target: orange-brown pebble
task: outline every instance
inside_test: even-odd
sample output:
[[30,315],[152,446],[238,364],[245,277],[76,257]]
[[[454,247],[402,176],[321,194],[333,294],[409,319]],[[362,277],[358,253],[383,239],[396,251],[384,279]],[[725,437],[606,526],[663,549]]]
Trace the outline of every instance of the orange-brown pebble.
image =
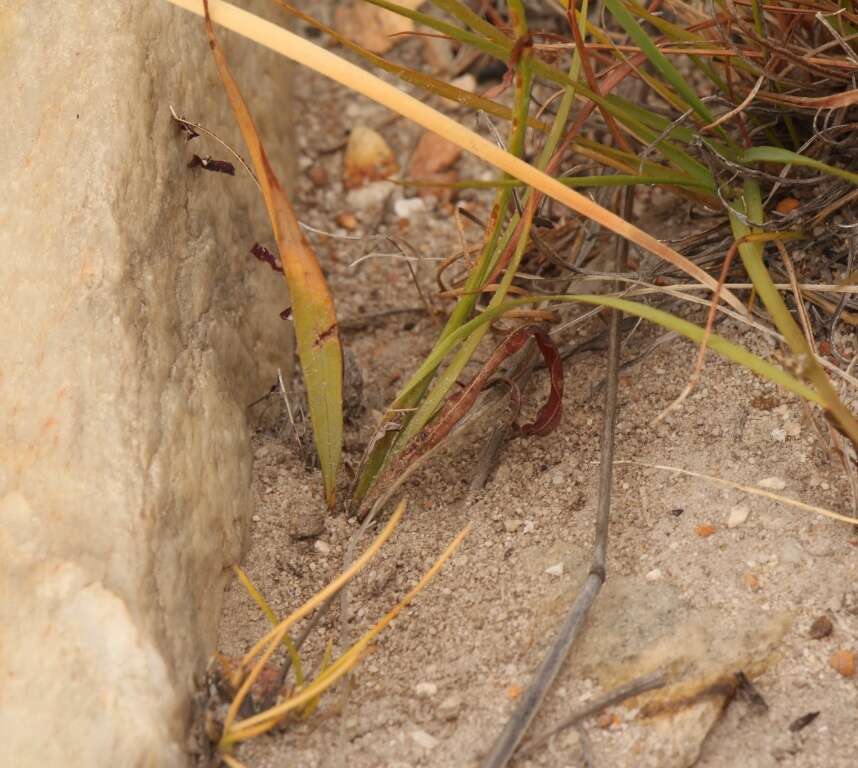
[[715,526],[709,523],[699,524],[695,529],[695,532],[698,537],[703,538],[707,538],[712,535],[718,530]]
[[798,208],[800,204],[799,200],[793,197],[788,197],[786,198],[782,198],[776,205],[776,211],[781,214],[784,215],[790,214]]
[[750,590],[755,592],[760,590],[760,583],[758,577],[750,572],[744,574],[743,580],[746,587]]
[[851,678],[855,676],[856,666],[856,656],[854,651],[844,649],[840,649],[831,656],[829,663],[831,667],[844,677]]
[[358,225],[357,219],[353,213],[349,212],[342,212],[336,218],[336,222],[339,226],[348,231],[353,231],[357,229]]

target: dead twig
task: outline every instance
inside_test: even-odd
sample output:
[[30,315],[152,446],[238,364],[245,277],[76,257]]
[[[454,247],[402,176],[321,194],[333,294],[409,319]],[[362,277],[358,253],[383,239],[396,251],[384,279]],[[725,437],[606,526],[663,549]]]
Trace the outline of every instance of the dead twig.
[[545,733],[528,741],[516,754],[519,759],[531,754],[549,742],[555,735],[608,708],[640,694],[645,692],[663,687],[667,681],[665,673],[660,672],[638,678],[605,694],[580,708],[558,725]]
[[[617,414],[621,335],[621,314],[611,310],[608,351],[606,399],[602,433],[599,486],[594,553],[590,571],[576,599],[570,609],[552,645],[537,671],[530,686],[482,764],[482,768],[504,768],[510,760],[554,681],[583,625],[589,610],[604,583],[613,472],[614,437]],[[627,240],[617,242],[614,267],[616,272],[624,272],[628,251]],[[624,192],[623,215],[628,219],[632,217],[633,187]]]

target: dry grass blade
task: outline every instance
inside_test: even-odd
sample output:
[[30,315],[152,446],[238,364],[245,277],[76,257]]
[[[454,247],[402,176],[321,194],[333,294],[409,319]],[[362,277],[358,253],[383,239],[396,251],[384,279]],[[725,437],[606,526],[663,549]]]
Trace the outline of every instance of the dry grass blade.
[[784,505],[821,515],[837,521],[855,525],[858,525],[858,518],[849,517],[818,506],[812,505],[774,493],[770,491],[745,485],[729,480],[706,474],[671,466],[627,460],[614,462],[618,464],[631,464],[644,467],[698,478],[753,495],[769,499]]
[[224,740],[229,744],[249,739],[268,731],[286,714],[316,699],[346,674],[360,661],[370,644],[416,597],[429,583],[459,547],[470,530],[470,526],[466,526],[453,540],[419,581],[404,597],[401,601],[321,674],[316,680],[301,691],[283,702],[258,714],[235,723],[226,735]]
[[342,446],[342,351],[339,338],[333,299],[317,258],[302,232],[290,203],[271,166],[249,110],[229,69],[224,55],[214,34],[208,2],[201,0],[194,9],[205,14],[206,31],[213,56],[253,163],[279,250],[284,273],[291,295],[295,332],[315,440],[324,482],[326,500],[329,506],[334,504],[336,475],[340,463]]
[[[219,24],[326,76],[402,115],[414,122],[452,142],[485,161],[517,178],[555,200],[677,267],[714,291],[717,282],[699,267],[673,249],[619,216],[566,186],[559,181],[485,139],[452,119],[360,68],[330,52],[276,25],[221,0],[210,0],[211,18]],[[203,12],[200,0],[167,0],[176,5],[199,15]],[[748,311],[735,295],[728,291],[723,294],[723,299],[744,316]]]
[[292,626],[329,600],[367,564],[390,536],[404,513],[406,501],[402,500],[385,527],[373,542],[349,568],[328,585],[286,618],[259,640],[242,659],[242,668],[247,667],[252,660],[259,656],[256,664],[241,686],[229,708],[224,725],[226,734],[224,740],[229,742],[228,735],[230,728],[251,688],[278,645]]

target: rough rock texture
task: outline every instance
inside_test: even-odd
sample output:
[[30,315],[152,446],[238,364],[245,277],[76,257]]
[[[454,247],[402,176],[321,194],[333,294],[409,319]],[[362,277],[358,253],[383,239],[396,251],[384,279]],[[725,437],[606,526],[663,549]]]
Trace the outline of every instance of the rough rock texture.
[[[220,146],[202,135],[188,144],[170,117],[169,107],[242,147],[197,17],[150,0],[94,5],[77,0],[52,5],[10,0],[0,5],[0,90],[5,94],[2,119],[0,221],[0,548],[0,741],[16,766],[173,766],[182,762],[187,695],[214,642],[225,568],[239,556],[251,495],[246,406],[265,392],[291,356],[288,329],[277,314],[289,303],[283,280],[247,255],[255,240],[273,246],[256,189],[239,168],[235,177],[186,168],[193,153],[232,160]],[[279,170],[287,178],[288,110],[269,107],[284,100],[289,66],[281,59],[235,39],[224,40]],[[62,755],[52,754],[44,739],[62,745]]]

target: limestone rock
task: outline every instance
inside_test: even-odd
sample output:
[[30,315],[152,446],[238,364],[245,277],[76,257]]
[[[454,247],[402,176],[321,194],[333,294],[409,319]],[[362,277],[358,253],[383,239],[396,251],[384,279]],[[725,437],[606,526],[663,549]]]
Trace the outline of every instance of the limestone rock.
[[[11,3],[0,12],[0,88],[4,94],[0,211],[0,331],[0,529],[7,533],[0,555],[3,620],[0,624],[0,737],[5,757],[17,767],[178,766],[192,681],[213,648],[225,567],[238,558],[250,505],[250,458],[246,410],[291,360],[288,326],[277,315],[289,302],[282,279],[247,255],[255,241],[272,240],[257,189],[240,171],[233,177],[186,167],[193,154],[223,156],[224,149],[200,136],[187,145],[168,109],[200,122],[237,148],[242,146],[198,18],[164,3],[141,0],[98,6],[73,0],[58,4]],[[287,66],[281,58],[228,38],[228,52],[250,103],[283,98]],[[258,109],[258,123],[275,165],[288,178],[278,140],[289,146],[288,109]],[[11,559],[12,545],[28,549]]]

